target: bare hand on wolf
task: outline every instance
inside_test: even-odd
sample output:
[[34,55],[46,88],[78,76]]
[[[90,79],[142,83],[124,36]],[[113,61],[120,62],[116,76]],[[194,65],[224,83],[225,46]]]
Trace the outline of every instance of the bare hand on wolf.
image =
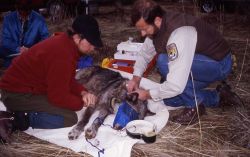
[[139,86],[141,78],[138,76],[133,76],[132,80],[129,80],[126,85],[126,86],[128,93],[129,93],[139,88]]
[[139,94],[139,97],[138,98],[143,101],[145,100],[152,99],[148,90],[144,90],[144,89],[139,88],[135,90],[131,93],[135,93],[134,92]]
[[81,92],[83,103],[84,101],[84,106],[89,107],[94,107],[94,106],[96,103],[96,99],[97,99],[95,95],[91,93],[84,91]]

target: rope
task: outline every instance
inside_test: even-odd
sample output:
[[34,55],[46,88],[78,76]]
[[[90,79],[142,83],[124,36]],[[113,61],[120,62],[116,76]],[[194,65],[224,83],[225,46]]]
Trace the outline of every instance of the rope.
[[[103,148],[101,149],[91,142],[85,137],[85,139],[90,145],[98,150],[98,157],[102,156],[101,155],[101,153],[104,154],[105,149]],[[97,120],[97,123],[101,123],[99,124],[104,125],[103,123],[104,119],[103,121],[100,117],[98,117],[94,120]]]
[[[91,142],[85,137],[85,139],[90,145],[98,150],[98,157],[102,156],[101,155],[102,153],[103,155],[105,150],[103,147],[102,149],[100,148],[96,145]],[[113,128],[113,126],[108,124],[105,124],[103,123],[104,121],[105,120],[99,117],[97,117],[94,121],[94,123],[98,123],[104,126],[106,126],[112,128]],[[120,132],[120,133],[126,129],[124,128],[118,131]]]
[[85,139],[90,145],[98,150],[98,157],[99,157],[101,156],[101,152],[103,155],[105,150],[104,148],[101,149],[99,148],[88,140],[86,137]]
[[[102,156],[101,155],[102,153],[103,155],[105,150],[103,147],[102,149],[100,148],[96,145],[91,142],[85,137],[85,139],[90,145],[98,150],[98,157]],[[98,117],[96,118],[101,125],[106,126],[112,128],[114,127],[108,124],[104,124],[100,117]],[[125,130],[125,128],[124,128],[120,130],[117,131],[121,132]]]

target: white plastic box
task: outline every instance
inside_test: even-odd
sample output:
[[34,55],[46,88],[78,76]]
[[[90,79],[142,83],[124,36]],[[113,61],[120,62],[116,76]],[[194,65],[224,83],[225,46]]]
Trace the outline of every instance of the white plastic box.
[[129,60],[136,60],[139,50],[140,51],[143,44],[144,43],[131,42],[131,40],[129,40],[125,42],[121,42],[121,43],[117,45],[117,51],[114,55],[114,59]]

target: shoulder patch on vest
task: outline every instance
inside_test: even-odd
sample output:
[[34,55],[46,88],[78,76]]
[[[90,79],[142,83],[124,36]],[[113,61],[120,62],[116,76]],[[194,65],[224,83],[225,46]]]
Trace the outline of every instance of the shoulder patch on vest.
[[178,51],[175,43],[170,43],[172,44],[167,45],[167,47],[166,47],[169,60],[172,61],[176,59],[177,57],[178,59]]

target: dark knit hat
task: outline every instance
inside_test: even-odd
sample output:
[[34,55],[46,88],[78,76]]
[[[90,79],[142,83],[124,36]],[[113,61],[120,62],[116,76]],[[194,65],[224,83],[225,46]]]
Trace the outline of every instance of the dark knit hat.
[[81,35],[89,42],[96,47],[102,47],[103,45],[102,41],[100,37],[100,32],[98,24],[95,18],[89,15],[81,15],[77,17],[76,17],[72,25],[73,30],[77,33]]

